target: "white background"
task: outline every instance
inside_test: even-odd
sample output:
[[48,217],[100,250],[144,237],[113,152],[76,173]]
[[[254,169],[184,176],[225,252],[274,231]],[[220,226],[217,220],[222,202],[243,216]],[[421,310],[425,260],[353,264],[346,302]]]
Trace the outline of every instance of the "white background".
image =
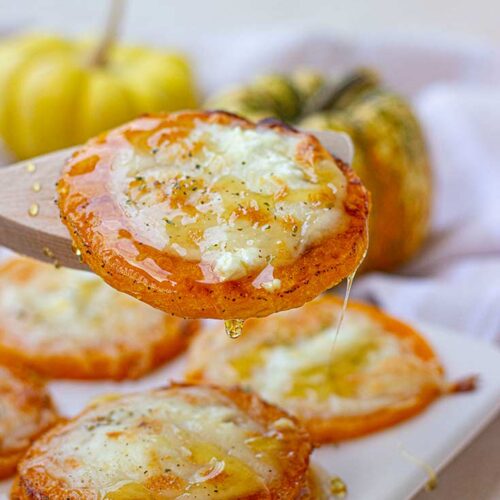
[[[498,0],[293,0],[129,0],[129,14],[124,34],[129,35],[135,32],[134,26],[139,24],[155,33],[162,32],[167,36],[175,38],[187,34],[193,36],[200,32],[208,33],[235,32],[242,29],[271,28],[277,23],[302,28],[314,27],[329,28],[339,34],[378,34],[388,31],[392,33],[445,33],[453,36],[479,39],[500,45],[500,8]],[[66,30],[90,31],[107,4],[105,0],[0,0],[0,23],[13,20],[34,21],[39,25]]]
[[[470,37],[500,45],[500,8],[498,0],[277,0],[129,0],[129,14],[125,31],[126,35],[134,32],[133,25],[138,24],[155,32],[161,31],[174,39],[187,34],[205,33],[236,32],[241,29],[271,27],[277,22],[303,28],[312,26],[331,29],[338,34],[378,34],[388,31],[392,33],[426,32]],[[105,0],[0,0],[0,22],[19,20],[34,22],[38,25],[67,30],[90,31],[106,5]]]

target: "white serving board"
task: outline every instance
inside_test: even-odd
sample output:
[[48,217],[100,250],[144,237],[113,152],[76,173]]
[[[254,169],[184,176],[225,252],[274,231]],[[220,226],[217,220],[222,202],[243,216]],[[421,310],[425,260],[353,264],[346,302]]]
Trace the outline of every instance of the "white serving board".
[[[314,452],[313,459],[330,474],[340,476],[348,486],[348,500],[404,500],[410,498],[425,485],[427,478],[425,470],[405,456],[406,451],[431,466],[435,471],[439,471],[455,456],[493,419],[500,409],[500,350],[491,345],[475,341],[434,326],[424,325],[419,328],[427,337],[438,353],[451,380],[470,374],[479,374],[480,386],[476,392],[455,395],[442,398],[435,403],[424,413],[406,422],[382,432],[335,446],[323,446]],[[182,357],[139,381],[122,383],[52,382],[50,387],[55,402],[63,415],[73,415],[82,409],[90,399],[104,393],[136,390],[162,385],[171,379],[182,380],[183,361]],[[10,481],[2,481],[0,485],[0,498],[6,498],[10,487]]]

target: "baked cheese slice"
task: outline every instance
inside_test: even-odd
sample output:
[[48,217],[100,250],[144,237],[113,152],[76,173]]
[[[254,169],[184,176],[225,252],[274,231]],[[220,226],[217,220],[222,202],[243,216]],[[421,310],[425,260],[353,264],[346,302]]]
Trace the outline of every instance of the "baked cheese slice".
[[441,365],[430,347],[420,335],[408,326],[367,305],[350,302],[337,338],[336,331],[342,307],[341,301],[333,296],[324,296],[298,309],[279,313],[268,318],[248,320],[238,341],[225,338],[222,325],[207,328],[190,346],[187,378],[221,384],[237,384],[249,387],[265,399],[286,409],[301,419],[308,427],[314,439],[331,441],[370,431],[409,416],[419,410],[448,388]]
[[124,294],[118,292],[93,273],[53,267],[33,260],[17,257],[0,264],[0,354],[15,361],[27,364],[46,376],[61,378],[133,378],[142,375],[183,350],[195,325],[191,322],[170,316]]
[[70,498],[112,500],[174,498],[211,499],[287,499],[296,497],[305,481],[311,447],[307,434],[295,420],[280,410],[264,403],[255,396],[241,391],[205,386],[176,385],[148,392],[102,398],[91,405],[80,415],[50,432],[34,445],[20,465],[18,488],[21,493],[36,492],[36,498],[49,497],[54,500]]

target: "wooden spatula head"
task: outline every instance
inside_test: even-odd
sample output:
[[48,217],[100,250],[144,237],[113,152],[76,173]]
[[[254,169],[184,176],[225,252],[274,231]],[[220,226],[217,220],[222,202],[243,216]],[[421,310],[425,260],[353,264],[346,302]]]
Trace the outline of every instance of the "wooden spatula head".
[[64,161],[74,152],[71,148],[0,168],[0,244],[9,248],[18,253],[58,265],[80,269],[86,268],[72,249],[71,239],[66,228],[60,221],[59,210],[56,204],[56,183],[60,176]]

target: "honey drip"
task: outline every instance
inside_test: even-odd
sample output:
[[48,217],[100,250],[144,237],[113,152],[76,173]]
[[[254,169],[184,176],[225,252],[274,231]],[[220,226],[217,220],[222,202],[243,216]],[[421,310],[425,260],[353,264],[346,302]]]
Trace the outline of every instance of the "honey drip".
[[335,476],[330,479],[330,493],[336,498],[345,498],[347,494],[348,491],[347,486],[343,480],[338,476]]
[[36,165],[32,162],[28,162],[26,166],[26,171],[29,173],[34,173],[36,170]]
[[71,246],[72,251],[74,254],[78,259],[80,263],[83,263],[82,253],[80,249],[75,246],[73,242]]
[[347,308],[351,290],[352,286],[357,270],[347,277],[346,284],[346,289],[342,306],[340,314],[337,322],[334,341],[334,346],[336,342],[342,325],[344,320],[345,314]]
[[241,336],[243,330],[244,320],[230,319],[232,320],[225,320],[224,323],[226,333],[230,338],[235,339]]
[[39,205],[35,203],[34,203],[29,207],[28,212],[28,214],[32,217],[34,217],[38,215],[39,211]]
[[[333,355],[338,336],[344,319],[351,291],[352,286],[357,272],[366,257],[369,245],[367,240],[367,244],[358,265],[351,275],[349,275],[346,280],[346,288],[343,302],[340,314],[337,322],[335,334],[332,346],[330,359],[334,360],[333,359]],[[368,222],[366,222],[366,234],[368,239]],[[331,369],[331,362],[330,367]]]
[[59,261],[56,257],[52,250],[47,247],[44,247],[42,250],[43,254],[52,261],[53,264],[56,269],[58,269],[62,266],[61,265]]
[[421,458],[414,455],[404,448],[402,444],[400,444],[400,452],[403,457],[420,467],[426,474],[428,478],[425,487],[426,491],[431,491],[437,488],[438,482],[436,471],[426,462]]
[[330,356],[329,371],[329,375],[333,377],[333,362],[334,352],[336,344],[341,328],[345,315],[353,282],[357,271],[357,268],[352,274],[347,277],[346,284],[346,288],[344,298],[339,316],[336,324],[335,333],[331,349]]
[[41,186],[40,182],[36,181],[37,182],[34,182],[32,186],[32,190],[35,192],[40,192],[41,190]]

